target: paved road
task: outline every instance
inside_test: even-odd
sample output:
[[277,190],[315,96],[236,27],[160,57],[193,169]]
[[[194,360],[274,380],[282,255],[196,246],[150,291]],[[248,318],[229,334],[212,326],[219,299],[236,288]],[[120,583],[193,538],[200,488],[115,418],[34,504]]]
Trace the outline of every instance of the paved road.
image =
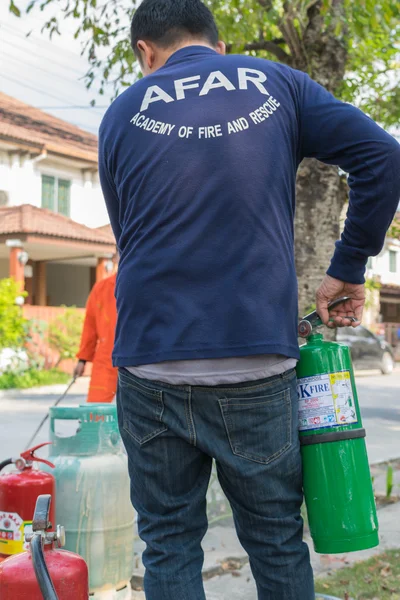
[[367,432],[367,445],[370,463],[375,463],[400,457],[400,372],[398,368],[394,374],[388,376],[378,375],[361,375],[357,377],[357,387],[363,422]]
[[[47,388],[20,391],[17,395],[13,392],[0,392],[0,459],[18,456],[25,446],[38,425],[48,411],[49,407],[56,402],[65,389],[66,385],[58,385]],[[85,402],[89,380],[85,378],[75,383],[62,405],[78,405]],[[35,445],[49,440],[49,426],[47,422],[34,442]],[[46,457],[48,452],[41,451],[41,456]]]
[[[379,374],[364,374],[357,376],[357,386],[364,424],[367,430],[367,443],[370,462],[374,463],[400,457],[400,368],[390,376],[383,376]],[[54,386],[49,390],[33,390],[21,392],[17,395],[4,392],[0,393],[0,458],[17,455],[25,445],[35,428],[46,413],[50,405],[54,403],[65,388],[61,386]],[[75,384],[67,398],[63,404],[79,404],[85,401],[88,383],[87,379],[82,379]],[[48,426],[45,426],[38,439],[38,443],[47,440]]]

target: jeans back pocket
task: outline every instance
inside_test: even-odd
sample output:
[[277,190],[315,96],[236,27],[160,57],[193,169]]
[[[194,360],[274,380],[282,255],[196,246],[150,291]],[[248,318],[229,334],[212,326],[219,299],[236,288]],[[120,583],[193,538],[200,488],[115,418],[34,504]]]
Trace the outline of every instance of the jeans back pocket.
[[162,421],[162,417],[164,409],[162,391],[148,388],[132,379],[119,371],[119,403],[122,413],[122,424],[123,428],[138,444],[143,445],[162,433],[169,429]]
[[262,392],[256,397],[242,397],[220,398],[219,402],[227,433],[233,453],[238,456],[253,461],[265,464],[270,464],[290,448],[292,443],[291,388],[288,388],[275,393]]

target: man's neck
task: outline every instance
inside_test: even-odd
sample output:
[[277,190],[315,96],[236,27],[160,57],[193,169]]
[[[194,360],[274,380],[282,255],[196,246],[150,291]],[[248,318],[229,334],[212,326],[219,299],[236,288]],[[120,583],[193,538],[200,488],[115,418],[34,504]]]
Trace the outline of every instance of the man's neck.
[[190,40],[184,41],[173,47],[166,49],[162,54],[162,60],[166,63],[171,56],[180,50],[192,46],[200,46],[214,50],[216,49],[203,39],[195,39],[191,38]]

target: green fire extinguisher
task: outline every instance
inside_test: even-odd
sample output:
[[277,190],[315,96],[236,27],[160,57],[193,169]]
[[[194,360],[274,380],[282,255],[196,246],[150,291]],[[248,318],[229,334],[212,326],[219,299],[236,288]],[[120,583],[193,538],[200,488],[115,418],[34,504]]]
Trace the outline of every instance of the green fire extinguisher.
[[[377,516],[365,440],[365,432],[362,423],[349,348],[345,345],[324,340],[323,335],[315,331],[322,323],[317,313],[313,312],[305,317],[299,324],[299,336],[307,339],[305,344],[300,349],[301,357],[297,367],[299,406],[299,427],[303,467],[303,486],[310,530],[316,552],[324,554],[343,553],[371,548],[379,545]],[[330,310],[349,298],[341,298],[329,304]]]

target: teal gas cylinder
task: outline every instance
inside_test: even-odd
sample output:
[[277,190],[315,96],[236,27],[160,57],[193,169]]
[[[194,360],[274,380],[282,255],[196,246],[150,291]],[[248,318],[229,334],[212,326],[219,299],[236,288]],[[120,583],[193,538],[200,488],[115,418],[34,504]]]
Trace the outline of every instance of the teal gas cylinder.
[[56,512],[57,522],[64,523],[66,534],[66,549],[82,556],[88,565],[90,594],[96,600],[124,600],[131,597],[130,581],[133,568],[134,513],[130,500],[130,491],[127,462],[118,429],[116,409],[115,405],[97,404],[88,404],[77,407],[54,407],[50,409],[51,460],[55,465],[54,473],[57,491]]
[[[365,440],[365,431],[363,427],[349,348],[345,345],[323,340],[323,335],[314,330],[321,322],[317,314],[313,313],[303,319],[299,326],[299,335],[307,339],[306,344],[299,349],[301,357],[297,367],[299,406],[299,424],[303,469],[303,485],[310,530],[316,552],[326,554],[349,552],[371,548],[379,544],[377,516]],[[331,303],[332,308],[348,298]]]

